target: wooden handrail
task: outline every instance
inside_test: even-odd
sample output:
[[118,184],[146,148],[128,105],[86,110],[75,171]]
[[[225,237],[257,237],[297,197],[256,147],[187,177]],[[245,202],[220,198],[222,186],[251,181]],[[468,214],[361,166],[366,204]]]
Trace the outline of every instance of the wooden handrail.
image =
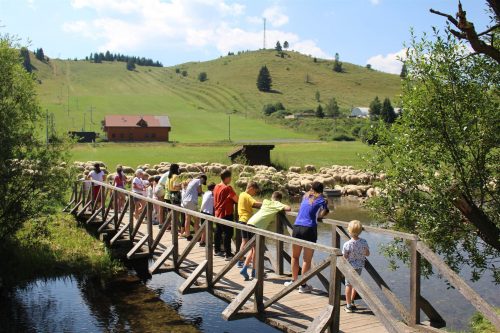
[[[388,229],[377,227],[367,225],[363,225],[363,230],[376,233],[389,235],[395,238],[400,238],[410,240],[419,240],[418,236],[413,234],[403,232],[395,231]],[[320,221],[325,224],[340,226],[347,228],[349,224],[349,222],[332,219],[324,218]],[[294,212],[286,212],[286,215],[296,217],[298,213]]]
[[416,242],[416,248],[420,254],[436,268],[439,272],[442,275],[481,313],[500,331],[500,316],[496,313],[494,308],[489,304],[475,291],[455,272],[437,255],[426,245],[421,241]]
[[191,216],[200,218],[211,221],[215,223],[233,227],[237,229],[247,231],[257,235],[265,236],[268,239],[278,241],[282,241],[286,243],[293,244],[312,249],[330,254],[341,255],[340,249],[306,241],[288,236],[277,234],[273,232],[248,226],[244,224],[229,221],[181,207],[151,198],[119,188],[109,184],[93,180],[87,180],[84,182],[89,182],[93,184],[102,186],[102,187],[126,194],[132,197],[134,197],[146,202],[164,207],[177,212],[187,214]]

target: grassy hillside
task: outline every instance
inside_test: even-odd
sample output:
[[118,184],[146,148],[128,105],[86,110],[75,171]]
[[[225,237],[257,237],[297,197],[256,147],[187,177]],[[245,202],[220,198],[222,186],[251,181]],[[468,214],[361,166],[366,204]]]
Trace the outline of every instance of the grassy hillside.
[[[234,56],[229,56],[206,62],[188,63],[177,66],[163,68],[138,66],[135,72],[127,71],[124,63],[108,63],[96,64],[84,61],[51,60],[48,64],[32,59],[32,63],[37,69],[36,74],[40,81],[39,93],[42,104],[50,113],[54,113],[56,129],[65,130],[81,130],[86,116],[86,129],[100,131],[102,120],[105,114],[166,114],[170,116],[173,128],[171,139],[182,142],[210,142],[228,140],[228,112],[234,113],[231,117],[231,139],[236,141],[255,140],[304,139],[317,138],[313,133],[302,133],[267,123],[261,116],[261,109],[264,104],[280,101],[289,109],[310,108],[316,106],[315,91],[320,91],[322,101],[335,96],[343,108],[355,105],[367,105],[375,95],[393,97],[399,93],[400,82],[397,76],[369,70],[362,67],[344,63],[345,73],[336,73],[331,70],[333,64],[329,61],[319,60],[315,63],[311,57],[288,51],[289,58],[278,58],[273,50],[250,52]],[[255,82],[259,68],[265,63],[268,67],[273,78],[275,93],[261,93],[256,89]],[[198,73],[203,71],[208,74],[208,80],[202,83],[197,80]],[[188,71],[186,78],[176,72],[176,68]],[[89,110],[93,106],[92,123]],[[304,82],[308,74],[310,83]],[[69,114],[67,108],[69,94]]]

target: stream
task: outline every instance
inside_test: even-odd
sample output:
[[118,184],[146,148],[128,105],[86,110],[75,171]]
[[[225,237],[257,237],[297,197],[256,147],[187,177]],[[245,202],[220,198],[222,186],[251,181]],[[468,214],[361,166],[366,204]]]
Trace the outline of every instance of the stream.
[[[0,299],[0,332],[215,332],[279,332],[254,318],[249,318],[228,322],[222,320],[221,313],[228,304],[206,292],[182,295],[177,290],[184,280],[174,273],[159,274],[150,277],[146,274],[147,268],[144,262],[142,268],[141,265],[130,266],[128,272],[111,281],[105,281],[97,278],[70,276],[53,279],[40,279],[6,292]],[[447,288],[446,281],[434,274],[428,279],[422,278],[422,293],[446,320],[448,329],[467,330],[470,317],[474,314],[475,310],[456,290]],[[396,271],[387,270],[388,260],[379,253],[379,245],[390,241],[389,237],[364,232],[361,236],[367,240],[371,248],[370,261],[404,304],[409,305],[409,269],[403,265]],[[346,221],[357,219],[366,224],[373,222],[367,211],[360,207],[357,198],[334,198],[335,211],[328,217]],[[500,288],[493,283],[490,276],[486,275],[482,279],[472,284],[473,288],[490,303],[500,307]],[[331,244],[331,226],[319,224],[319,243]],[[377,288],[363,271],[363,275],[375,291]],[[315,287],[320,288],[319,281],[315,279],[311,281]],[[471,272],[465,269],[461,275],[467,278]],[[317,254],[315,258],[320,259],[323,255]]]

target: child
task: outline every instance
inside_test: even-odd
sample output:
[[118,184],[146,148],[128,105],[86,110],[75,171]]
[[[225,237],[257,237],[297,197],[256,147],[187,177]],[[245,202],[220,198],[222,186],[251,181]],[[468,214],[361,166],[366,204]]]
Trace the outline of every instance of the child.
[[[259,187],[257,183],[253,181],[251,181],[247,184],[246,191],[240,194],[238,200],[238,215],[239,223],[246,224],[253,214],[253,208],[260,208],[262,204],[261,202],[257,202],[253,197],[258,193]],[[241,230],[242,241],[240,246],[240,250],[245,246],[249,239],[252,235],[248,231]],[[239,260],[237,264],[238,269],[243,267],[243,261]]]
[[[346,258],[358,274],[360,274],[365,264],[366,256],[370,255],[368,243],[365,239],[359,238],[359,236],[363,229],[361,222],[357,220],[352,220],[348,226],[348,231],[351,237],[351,239],[344,244],[342,250],[344,258]],[[345,312],[351,313],[356,310],[356,307],[354,301],[356,294],[356,290],[352,286],[350,282],[346,278],[345,285],[346,301]]]
[[[317,221],[325,217],[329,212],[328,203],[323,195],[324,187],[322,183],[316,181],[311,184],[311,189],[303,197],[293,228],[292,237],[316,243],[317,239]],[[292,281],[285,282],[285,286],[288,286],[298,279],[299,271],[299,262],[301,253],[303,252],[302,276],[310,270],[314,253],[314,250],[306,247],[304,249],[301,245],[292,244],[291,266],[292,270]],[[310,293],[313,289],[311,285],[304,283],[299,288],[299,293]]]
[[[256,213],[248,220],[247,225],[255,227],[261,229],[266,229],[272,221],[274,221],[276,214],[282,211],[290,211],[292,208],[280,202],[282,200],[282,196],[281,192],[275,191],[272,195],[271,200],[265,199],[262,203],[260,210]],[[247,269],[252,261],[254,268],[255,266],[255,257],[254,259],[255,250],[253,247],[246,259],[243,267],[240,273],[245,279],[245,280],[249,280]],[[255,276],[255,267],[251,274],[254,279]],[[254,235],[249,233],[249,239]]]
[[[214,215],[214,202],[213,191],[216,185],[213,181],[212,183],[208,184],[207,189],[207,190],[203,195],[202,199],[201,210],[200,208],[201,213],[212,216]],[[206,236],[204,231],[201,238],[199,245],[200,247],[204,247],[206,245],[205,242]],[[204,222],[204,219],[202,219],[201,224],[205,223]]]

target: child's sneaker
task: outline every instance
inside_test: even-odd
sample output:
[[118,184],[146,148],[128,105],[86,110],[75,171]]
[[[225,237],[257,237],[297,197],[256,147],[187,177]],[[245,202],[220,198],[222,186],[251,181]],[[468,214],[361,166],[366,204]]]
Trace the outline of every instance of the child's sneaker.
[[250,278],[247,272],[246,268],[245,268],[241,270],[240,273],[244,278],[245,281],[249,281]]
[[286,281],[284,284],[285,287],[287,287],[291,285],[294,281],[293,281],[289,280],[291,281]]
[[242,268],[244,263],[242,263],[244,262],[240,260],[238,261],[237,262],[237,266],[238,268]]
[[299,293],[309,293],[313,290],[312,286],[311,286],[307,284],[303,285],[302,284],[299,288]]
[[351,302],[350,306],[352,310],[355,310],[353,311],[357,310],[357,308],[354,302],[355,301]]
[[345,311],[345,312],[349,313],[353,313],[354,311],[354,310],[351,305],[346,305],[344,309]]

